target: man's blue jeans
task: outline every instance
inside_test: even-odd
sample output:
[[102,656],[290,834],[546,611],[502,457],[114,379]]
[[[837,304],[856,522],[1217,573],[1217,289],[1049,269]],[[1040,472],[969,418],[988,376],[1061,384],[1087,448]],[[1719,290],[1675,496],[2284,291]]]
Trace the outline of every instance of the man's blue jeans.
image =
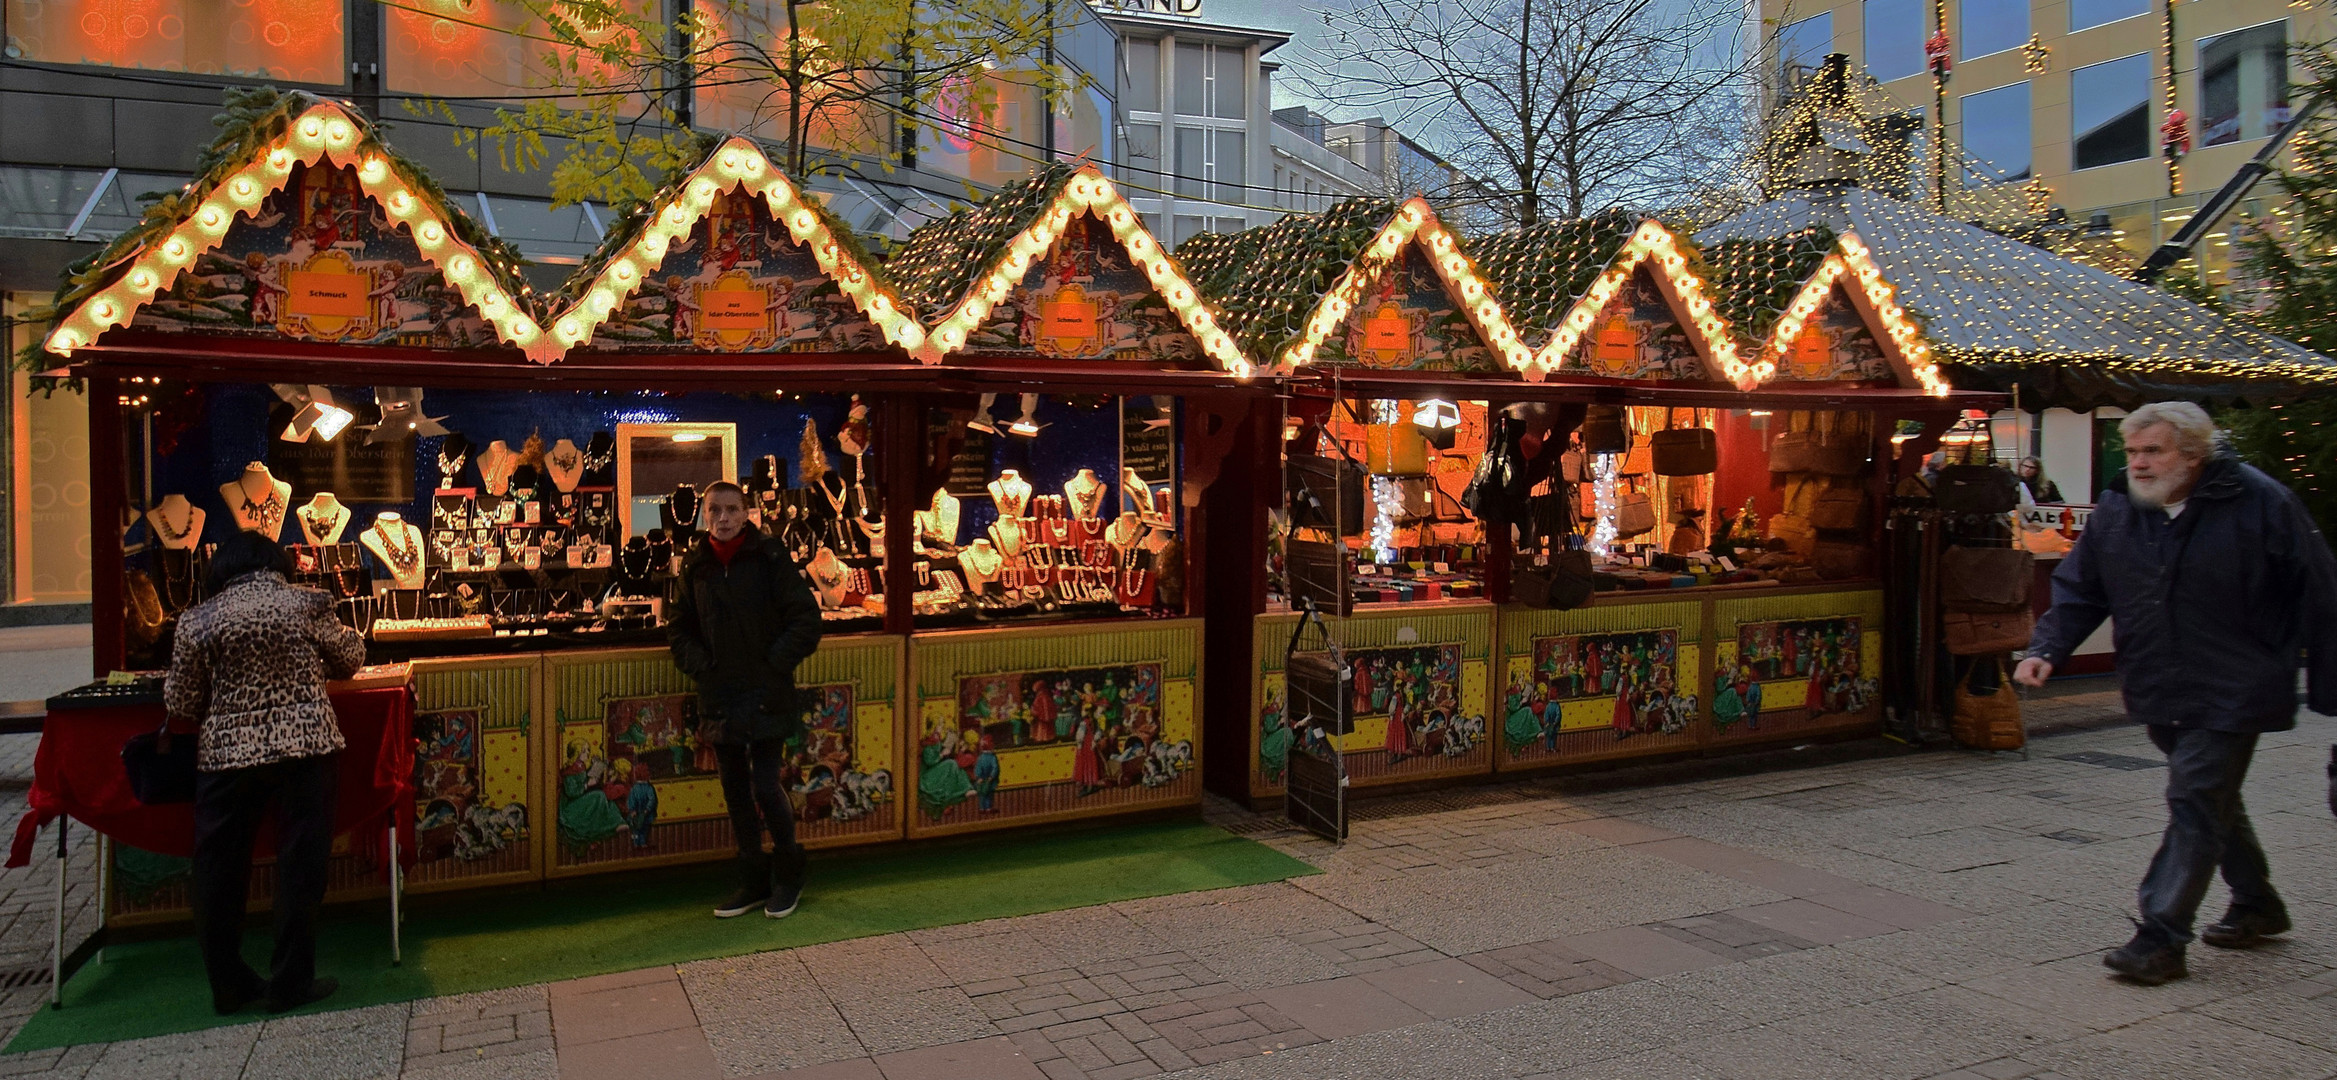
[[2284,910],[2269,880],[2268,862],[2243,808],[2241,789],[2259,736],[2192,728],[2152,725],[2147,728],[2152,742],[2167,754],[2169,771],[2166,795],[2171,820],[2138,892],[2143,919],[2137,938],[2159,945],[2183,947],[2193,939],[2192,924],[2212,877],[2220,869],[2237,908],[2269,912]]

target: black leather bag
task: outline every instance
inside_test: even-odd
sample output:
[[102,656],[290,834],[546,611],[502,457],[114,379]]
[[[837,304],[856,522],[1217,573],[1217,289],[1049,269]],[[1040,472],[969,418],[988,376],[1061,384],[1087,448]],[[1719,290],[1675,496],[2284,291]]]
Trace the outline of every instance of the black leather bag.
[[1940,470],[1934,489],[1934,498],[1939,509],[1954,513],[1989,514],[2009,513],[2019,505],[2019,484],[2011,471],[1996,465],[1947,465]]
[[1511,600],[1530,607],[1552,610],[1569,610],[1587,603],[1595,591],[1596,582],[1593,561],[1588,550],[1568,549],[1553,553],[1545,566],[1521,560],[1513,569],[1511,576]]
[[1610,405],[1590,405],[1579,430],[1584,450],[1589,453],[1625,453],[1631,448],[1622,407]]
[[192,735],[173,735],[166,723],[156,731],[133,736],[124,746],[121,755],[133,795],[144,805],[161,805],[191,802],[195,800],[197,741]]

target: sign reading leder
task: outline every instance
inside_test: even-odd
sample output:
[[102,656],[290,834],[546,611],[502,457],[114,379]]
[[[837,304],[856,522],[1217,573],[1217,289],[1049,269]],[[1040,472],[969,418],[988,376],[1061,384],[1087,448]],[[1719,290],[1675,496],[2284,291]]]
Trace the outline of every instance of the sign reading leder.
[[316,317],[360,318],[368,314],[367,276],[353,274],[309,271],[292,271],[287,276],[286,294],[283,301],[285,314]]
[[1400,352],[1408,350],[1411,345],[1411,324],[1409,318],[1399,309],[1391,305],[1365,320],[1365,347],[1373,351]]
[[699,297],[701,306],[700,317],[702,325],[709,329],[750,331],[762,329],[769,320],[767,289],[758,286],[741,288],[710,288],[701,290]]

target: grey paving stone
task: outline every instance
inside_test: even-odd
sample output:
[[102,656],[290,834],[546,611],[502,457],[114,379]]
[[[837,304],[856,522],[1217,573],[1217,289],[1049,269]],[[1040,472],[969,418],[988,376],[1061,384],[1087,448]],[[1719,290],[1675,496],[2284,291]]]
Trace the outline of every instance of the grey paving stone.
[[468,1059],[419,1067],[410,1067],[401,1075],[401,1080],[558,1080],[559,1074],[556,1052],[550,1047],[548,1038],[543,1048],[520,1054],[492,1057],[480,1056]]
[[839,999],[835,1005],[852,1032],[869,1054],[876,1056],[933,1045],[1004,1035],[962,992],[951,986],[911,993]]
[[2317,1080],[2337,1071],[2337,1054],[2260,1032],[2210,1016],[2182,1012],[2154,1023],[2029,1050],[2020,1057],[2072,1080],[2111,1080],[2141,1076],[2171,1076],[2241,1080]]
[[1652,982],[1636,982],[1556,999],[1535,1002],[1448,1021],[1452,1026],[1518,1059],[1552,1071],[1630,1055],[1676,1042],[1751,1028],[1754,1020],[1691,994]]
[[867,1055],[867,1051],[835,1006],[822,999],[752,1014],[738,1014],[704,1023],[701,1029],[714,1056],[726,1073],[739,1075],[799,1068]]

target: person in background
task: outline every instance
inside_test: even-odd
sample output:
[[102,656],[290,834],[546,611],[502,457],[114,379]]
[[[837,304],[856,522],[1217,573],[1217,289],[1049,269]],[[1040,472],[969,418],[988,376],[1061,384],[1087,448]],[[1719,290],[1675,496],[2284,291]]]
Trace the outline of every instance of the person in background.
[[2169,825],[2138,891],[2141,919],[2131,942],[2104,955],[2105,966],[2134,981],[2153,986],[2188,975],[2185,954],[2198,906],[2218,869],[2232,892],[2230,908],[2198,936],[2219,948],[2246,948],[2291,929],[2289,917],[2270,880],[2268,862],[2243,806],[2241,790],[2259,735],[2295,727],[2297,669],[2309,662],[2309,705],[2317,713],[2337,712],[2337,561],[2297,495],[2219,446],[2211,418],[2195,403],[2146,404],[2122,420],[2127,466],[2101,495],[2089,525],[2052,577],[2052,606],[2036,627],[2028,655],[2014,673],[2019,683],[2038,688],[2106,618],[2114,619],[2126,709],[2168,758]]
[[[770,919],[793,914],[805,882],[806,856],[796,837],[790,797],[780,782],[788,743],[806,731],[794,681],[795,669],[816,650],[822,631],[821,613],[799,566],[777,545],[750,523],[741,487],[719,481],[704,490],[702,504],[708,532],[683,562],[679,594],[666,629],[676,667],[697,681],[703,739],[715,747],[720,780],[737,844],[739,888],[715,909],[715,916],[729,919],[760,907]],[[761,842],[766,827],[774,844],[767,856]]]
[[2021,458],[2016,469],[2016,476],[2026,489],[2029,503],[2057,504],[2064,502],[2062,492],[2055,483],[2044,475],[2040,458],[2032,456]]
[[[330,594],[287,584],[290,562],[284,548],[258,533],[238,532],[220,543],[210,562],[212,596],[180,615],[164,695],[169,717],[199,724],[191,886],[197,936],[217,1013],[228,1016],[263,998],[268,1012],[279,1013],[323,999],[337,990],[337,979],[315,976],[316,918],[325,892],[343,737],[325,687],[328,680],[352,676],[366,661],[364,637],[335,620]],[[276,804],[276,883],[273,958],[265,980],[249,966],[241,952],[255,837],[270,803]]]

